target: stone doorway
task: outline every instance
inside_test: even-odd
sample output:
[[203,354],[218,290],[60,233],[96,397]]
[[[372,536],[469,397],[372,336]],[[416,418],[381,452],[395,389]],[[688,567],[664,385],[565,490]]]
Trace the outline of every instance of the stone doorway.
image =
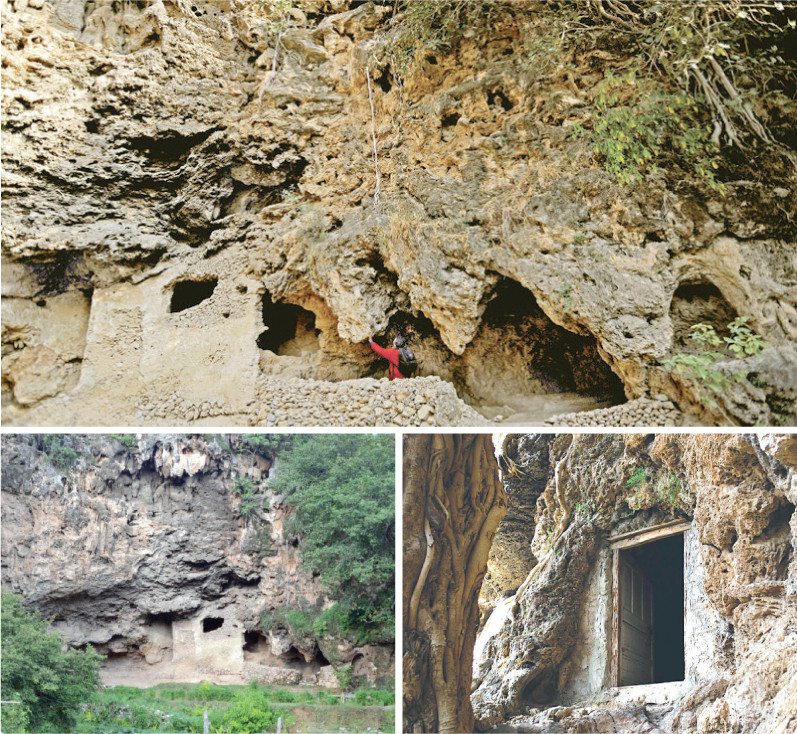
[[620,687],[683,681],[685,677],[684,619],[685,615],[684,556],[684,534],[690,524],[678,521],[617,537],[611,541],[613,578],[612,589],[612,685]]

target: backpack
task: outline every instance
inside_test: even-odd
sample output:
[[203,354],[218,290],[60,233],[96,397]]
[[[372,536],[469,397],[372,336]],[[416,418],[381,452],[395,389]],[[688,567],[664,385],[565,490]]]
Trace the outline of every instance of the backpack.
[[412,377],[418,369],[418,363],[412,350],[409,346],[405,346],[398,349],[399,355],[399,372],[406,378]]

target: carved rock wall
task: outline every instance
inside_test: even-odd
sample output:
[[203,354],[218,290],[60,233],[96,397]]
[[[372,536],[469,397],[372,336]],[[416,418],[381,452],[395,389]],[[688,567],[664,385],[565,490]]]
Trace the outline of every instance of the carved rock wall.
[[[797,722],[797,670],[795,666],[797,605],[795,593],[797,532],[797,438],[792,435],[633,435],[511,436],[505,440],[502,461],[509,505],[507,528],[499,527],[482,596],[488,600],[474,663],[473,708],[480,731],[502,722],[514,731],[540,732],[599,731],[649,732],[651,725],[664,732],[768,732],[792,730]],[[607,537],[675,518],[692,520],[686,535],[686,679],[667,691],[659,687],[612,689],[609,677],[610,589]],[[524,536],[513,517],[533,515]],[[548,478],[541,490],[539,474]]]

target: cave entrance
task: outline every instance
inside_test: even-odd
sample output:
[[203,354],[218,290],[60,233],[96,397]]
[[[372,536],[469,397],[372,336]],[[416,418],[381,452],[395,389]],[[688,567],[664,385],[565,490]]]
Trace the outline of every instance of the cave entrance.
[[701,323],[706,323],[714,327],[717,333],[724,336],[728,334],[728,326],[738,315],[716,286],[709,281],[685,281],[678,286],[671,301],[670,316],[673,329],[673,344],[677,351],[703,351],[690,336],[692,326]]
[[539,306],[533,293],[514,280],[503,278],[498,284],[484,312],[481,327],[472,344],[479,360],[500,358],[500,363],[505,364],[511,376],[514,371],[516,385],[525,387],[524,391],[555,392],[571,391],[602,398],[623,400],[624,394],[622,383],[600,356],[594,338],[573,333],[554,323]]
[[513,279],[502,278],[497,284],[483,314],[479,330],[464,352],[454,375],[454,385],[460,395],[486,417],[497,420],[499,415],[527,424],[540,422],[553,415],[607,407],[625,402],[624,384],[600,355],[596,339],[590,335],[576,334],[554,323],[541,308],[532,292]]
[[258,337],[257,342],[258,349],[270,351],[280,356],[298,356],[318,352],[320,348],[318,339],[320,332],[315,326],[315,314],[297,305],[273,301],[269,292],[264,292],[262,300],[262,322],[265,329]]
[[613,552],[612,647],[611,663],[612,684],[619,687],[683,681],[685,677],[684,621],[685,617],[684,556],[684,534],[689,527],[689,522],[674,521],[660,526],[615,537],[610,545]]

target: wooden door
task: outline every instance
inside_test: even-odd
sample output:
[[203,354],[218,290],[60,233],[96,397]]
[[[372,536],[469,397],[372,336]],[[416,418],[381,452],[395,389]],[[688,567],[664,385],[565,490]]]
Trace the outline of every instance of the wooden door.
[[619,686],[625,686],[653,683],[653,585],[627,552],[619,555],[620,607],[619,651]]

